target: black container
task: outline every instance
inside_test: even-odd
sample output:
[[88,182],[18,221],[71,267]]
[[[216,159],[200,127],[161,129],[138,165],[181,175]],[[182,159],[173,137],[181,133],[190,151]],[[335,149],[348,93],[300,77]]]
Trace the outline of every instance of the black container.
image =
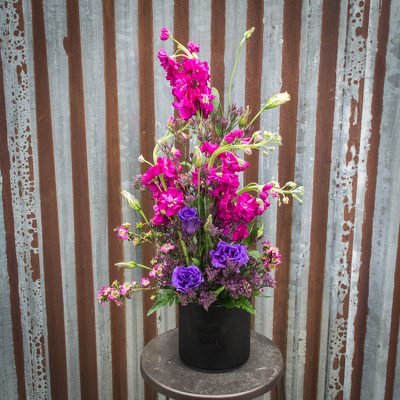
[[191,303],[185,306],[179,305],[179,354],[181,359],[185,364],[194,369],[205,372],[225,372],[230,371],[240,366],[246,362],[250,353],[250,314],[243,309],[235,308],[228,309],[218,305],[211,305],[207,312],[201,305]]

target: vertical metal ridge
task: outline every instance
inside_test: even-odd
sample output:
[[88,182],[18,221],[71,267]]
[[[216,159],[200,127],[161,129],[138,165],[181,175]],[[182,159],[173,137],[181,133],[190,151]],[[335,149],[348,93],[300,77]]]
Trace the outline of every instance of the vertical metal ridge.
[[[153,27],[153,20],[152,1],[139,0],[138,7],[138,36],[139,58],[139,108],[140,150],[145,159],[152,160],[152,155],[155,144],[155,117],[154,94],[154,72],[153,49],[153,40],[148,41],[148,27]],[[156,314],[146,317],[148,311],[152,305],[152,301],[148,292],[143,292],[143,308],[144,344],[146,345],[151,339],[157,335]],[[142,209],[146,215],[153,215],[151,195],[150,191],[143,191],[141,199]],[[144,265],[150,265],[150,262],[154,255],[154,248],[148,243],[142,244],[142,261]],[[149,400],[153,398],[154,391],[146,384],[145,387],[145,398]],[[141,174],[145,173],[147,170],[145,163],[141,163]]]
[[[254,27],[255,30],[250,39],[246,40],[246,59],[245,66],[246,70],[245,91],[245,104],[249,106],[250,112],[249,121],[256,115],[260,108],[261,104],[261,89],[262,71],[263,49],[263,23],[264,5],[262,0],[247,0],[246,31]],[[244,159],[249,163],[249,167],[244,171],[243,178],[243,186],[249,183],[258,181],[259,163],[259,154],[256,150],[252,155],[245,155]],[[254,128],[252,133],[260,129],[260,117],[253,124]],[[254,329],[254,318],[252,315],[251,322],[251,328]],[[251,304],[254,306],[254,297]]]
[[330,178],[333,128],[336,78],[336,67],[339,27],[340,3],[334,0],[325,0],[323,6],[320,55],[316,124],[315,156],[313,180],[313,197],[310,242],[310,256],[307,321],[306,328],[306,357],[304,383],[304,398],[317,398],[318,376],[322,303],[324,283],[324,271],[326,248],[329,186]]
[[225,89],[224,85],[225,69],[224,55],[225,51],[225,11],[226,7],[225,0],[214,1],[211,2],[211,57],[210,61],[211,79],[211,86],[216,88],[219,92],[222,109],[224,109],[224,93]]
[[22,341],[23,335],[20,310],[19,281],[18,270],[17,266],[18,264],[15,245],[14,218],[10,177],[10,155],[8,149],[8,137],[5,100],[4,92],[3,69],[2,56],[0,51],[0,171],[2,178],[2,196],[4,215],[5,234],[6,242],[7,269],[9,279],[11,312],[12,324],[12,335],[18,390],[18,399],[23,400],[27,398],[26,393],[25,376],[23,343]]
[[389,31],[389,21],[391,0],[383,0],[380,5],[380,11],[378,31],[377,35],[378,39],[374,70],[374,80],[372,92],[371,113],[371,135],[369,140],[370,148],[367,158],[367,182],[364,201],[365,211],[362,227],[361,250],[359,275],[358,286],[358,303],[357,312],[354,321],[354,353],[352,365],[353,369],[351,377],[351,386],[350,399],[357,399],[361,394],[362,371],[364,359],[364,344],[366,335],[368,311],[369,281],[372,240],[373,222],[375,203],[375,195],[377,179],[380,136],[380,130],[382,118],[383,104],[383,94],[386,71],[386,56]]
[[391,400],[393,397],[393,393],[395,380],[396,362],[396,358],[398,347],[398,340],[400,316],[400,225],[399,227],[397,249],[397,255],[394,279],[393,296],[391,318],[390,332],[388,350],[388,359],[386,367],[386,380],[384,400]]
[[[250,39],[246,40],[246,59],[245,104],[250,106],[250,114],[249,121],[256,115],[260,108],[261,102],[261,85],[262,71],[263,45],[263,13],[264,3],[260,0],[248,0],[247,3],[246,29],[256,28]],[[244,185],[250,182],[254,182],[258,180],[258,160],[259,156],[258,152],[254,152],[252,155],[246,158],[250,165],[248,169],[244,171]],[[254,128],[252,133],[260,129],[260,120],[259,118],[253,124]]]
[[[105,95],[106,127],[107,191],[107,215],[108,237],[109,267],[109,275],[110,281],[116,280],[124,282],[124,272],[113,265],[123,258],[123,248],[122,241],[116,238],[112,230],[122,222],[121,191],[120,153],[117,82],[116,49],[114,0],[102,0],[103,26]],[[113,303],[110,310],[111,320],[111,331],[113,394],[114,399],[126,399],[128,388],[127,384],[126,335],[126,317],[124,312]]]
[[[299,69],[302,5],[302,1],[298,0],[293,2],[285,1],[283,12],[283,28],[282,69],[281,73],[282,85],[281,92],[287,91],[291,95],[291,100],[280,108],[279,123],[279,130],[282,137],[283,147],[279,149],[278,162],[278,177],[281,184],[294,180],[296,145],[299,80]],[[273,340],[281,351],[286,364],[287,348],[287,339],[289,292],[291,247],[291,231],[293,206],[290,204],[279,208],[277,212],[277,220],[276,243],[281,252],[284,263],[276,272],[275,278],[278,283],[274,295],[273,334]]]
[[[68,58],[70,115],[71,155],[74,226],[76,285],[78,306],[77,313],[79,346],[79,361],[81,393],[82,398],[94,398],[98,397],[97,375],[96,334],[95,329],[93,271],[90,212],[86,137],[81,46],[79,11],[79,4],[77,0],[68,0],[66,4],[67,36],[64,40],[64,45]],[[82,282],[85,282],[85,290],[81,289]]]
[[52,398],[64,399],[68,398],[65,334],[63,293],[61,269],[60,242],[56,188],[56,183],[51,112],[46,42],[43,6],[43,0],[32,2],[33,57],[35,80],[36,112],[40,197],[42,225],[43,253],[43,262],[45,289],[50,377],[51,387]]

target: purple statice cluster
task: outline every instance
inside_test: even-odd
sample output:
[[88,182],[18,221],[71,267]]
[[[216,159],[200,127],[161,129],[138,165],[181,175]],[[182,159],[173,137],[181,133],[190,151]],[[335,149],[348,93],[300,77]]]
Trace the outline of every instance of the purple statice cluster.
[[[228,112],[224,115],[217,90],[209,87],[210,75],[207,63],[198,59],[199,45],[189,42],[186,47],[175,40],[167,28],[162,28],[161,40],[173,39],[178,44],[178,51],[170,57],[162,48],[158,56],[176,100],[171,104],[179,111],[179,118],[168,118],[165,135],[156,142],[152,160],[147,160],[141,155],[138,161],[147,166],[147,170],[134,178],[133,189],[147,190],[151,193],[153,202],[151,215],[146,215],[136,197],[124,190],[121,194],[132,208],[141,214],[143,222],[136,224],[136,233],[129,223],[124,223],[115,229],[116,237],[139,245],[149,241],[157,250],[150,267],[132,261],[116,263],[121,268],[142,268],[149,271],[143,278],[140,286],[135,282],[121,285],[117,282],[100,290],[99,301],[103,304],[108,301],[115,301],[119,306],[135,291],[152,289],[155,302],[150,313],[167,304],[196,302],[207,309],[213,304],[244,308],[250,312],[254,311],[249,300],[253,296],[260,296],[264,287],[276,287],[272,273],[282,261],[279,250],[266,241],[260,244],[261,251],[254,250],[263,235],[262,223],[258,220],[269,208],[271,199],[277,198],[278,204],[287,204],[289,195],[296,199],[302,195],[302,188],[296,188],[296,183],[290,182],[281,188],[275,181],[260,184],[253,182],[241,187],[241,175],[250,166],[243,156],[257,150],[266,155],[282,142],[279,134],[259,131],[252,133],[253,122],[263,110],[277,106],[289,100],[287,93],[272,97],[260,112],[249,122],[249,107],[239,107],[235,104],[228,104]],[[247,31],[243,39],[248,40],[252,31]]]

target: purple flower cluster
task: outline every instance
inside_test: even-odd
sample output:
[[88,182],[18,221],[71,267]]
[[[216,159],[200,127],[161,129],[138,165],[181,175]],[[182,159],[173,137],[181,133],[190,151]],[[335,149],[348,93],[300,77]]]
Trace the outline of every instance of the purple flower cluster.
[[198,214],[197,210],[191,207],[187,207],[180,209],[178,213],[178,216],[180,220],[180,225],[183,231],[189,235],[193,235],[197,230],[201,224],[201,222],[198,218]]
[[172,284],[178,291],[186,293],[188,289],[194,289],[198,287],[204,280],[200,271],[199,268],[193,265],[188,266],[190,267],[179,266],[175,268],[172,277]]
[[245,265],[249,259],[247,251],[247,246],[238,244],[229,244],[221,240],[220,240],[215,250],[210,251],[212,265],[217,268],[224,268],[228,262],[238,267]]

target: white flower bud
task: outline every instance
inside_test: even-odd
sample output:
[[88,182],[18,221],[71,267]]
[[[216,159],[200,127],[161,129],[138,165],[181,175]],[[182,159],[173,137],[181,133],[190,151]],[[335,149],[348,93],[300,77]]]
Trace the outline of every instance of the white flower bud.
[[264,109],[268,109],[277,107],[289,101],[290,101],[290,95],[286,92],[282,93],[280,93],[274,96],[269,99],[264,107]]
[[130,207],[137,211],[140,211],[141,209],[140,203],[135,196],[125,190],[124,189],[121,193],[125,200],[126,200]]

